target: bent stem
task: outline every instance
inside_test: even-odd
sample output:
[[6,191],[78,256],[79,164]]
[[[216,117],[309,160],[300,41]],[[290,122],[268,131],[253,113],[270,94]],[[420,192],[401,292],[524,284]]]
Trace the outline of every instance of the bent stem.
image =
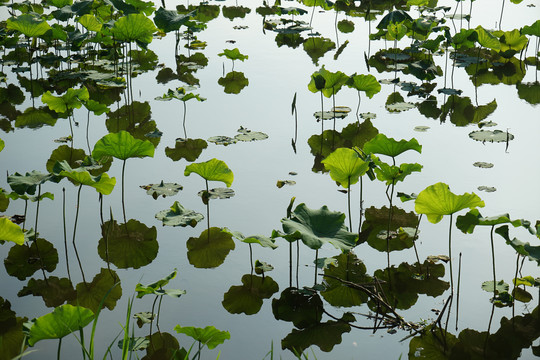
[[85,283],[86,284],[85,276],[84,273],[82,265],[78,252],[75,241],[76,239],[76,234],[78,218],[79,213],[80,195],[82,188],[82,184],[80,184],[79,187],[77,195],[77,202],[75,218],[73,233],[72,244],[73,244],[76,256],[81,272],[84,284]]

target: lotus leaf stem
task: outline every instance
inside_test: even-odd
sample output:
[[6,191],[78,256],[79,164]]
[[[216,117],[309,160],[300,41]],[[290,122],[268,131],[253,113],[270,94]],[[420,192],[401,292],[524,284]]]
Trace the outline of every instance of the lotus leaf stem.
[[70,270],[69,265],[69,260],[67,242],[66,220],[66,215],[65,190],[65,186],[62,190],[63,194],[63,206],[62,210],[63,220],[63,227],[64,245],[65,253],[66,263],[68,278],[71,282]]
[[37,239],[38,233],[38,221],[40,204],[41,192],[41,184],[39,184],[38,187],[38,192],[36,208],[36,215],[34,231],[35,231],[34,239],[34,243],[36,247],[36,251],[38,255],[40,262],[40,267],[46,284],[48,285],[48,281],[47,277],[45,273],[43,259],[39,250],[38,241],[37,242],[38,238]]

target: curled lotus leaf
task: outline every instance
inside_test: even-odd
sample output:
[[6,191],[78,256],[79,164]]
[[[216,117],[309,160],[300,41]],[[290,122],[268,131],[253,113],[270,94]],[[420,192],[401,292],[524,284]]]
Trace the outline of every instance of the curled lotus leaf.
[[165,277],[155,282],[148,285],[143,285],[139,283],[136,285],[135,290],[137,293],[137,298],[141,298],[146,295],[151,294],[159,296],[167,295],[173,297],[178,298],[186,293],[186,291],[177,289],[163,289],[163,286],[168,285],[169,281],[175,278],[177,274],[176,268],[172,273]]
[[495,187],[485,186],[479,186],[477,189],[480,191],[491,192],[495,192],[497,189]]
[[208,181],[220,181],[225,183],[229,187],[231,186],[234,179],[233,172],[230,170],[225,162],[214,158],[208,161],[201,163],[194,163],[186,166],[184,173],[185,176],[189,176],[191,173],[195,173],[199,175],[204,179]]
[[34,195],[38,185],[40,185],[48,181],[58,182],[59,178],[53,174],[47,173],[42,173],[38,171],[34,170],[23,175],[16,173],[8,176],[7,181],[13,191],[20,195],[26,194]]
[[495,165],[494,164],[485,162],[477,162],[473,163],[473,166],[481,168],[491,168]]
[[277,187],[280,188],[281,188],[286,185],[291,185],[291,186],[296,184],[296,182],[291,180],[278,180],[276,184]]
[[469,137],[475,140],[485,142],[507,142],[514,139],[514,135],[506,131],[496,130],[480,130],[469,133]]
[[119,18],[115,23],[111,30],[115,37],[119,40],[129,42],[137,41],[138,43],[148,44],[152,41],[153,35],[156,29],[153,22],[148,17],[143,14],[127,14],[129,15]]
[[241,54],[238,48],[233,48],[235,49],[225,49],[224,48],[223,53],[218,54],[218,56],[224,56],[231,60],[238,60],[243,61],[249,58],[247,57],[249,56]]
[[140,186],[141,188],[145,189],[147,194],[152,196],[155,200],[160,196],[164,197],[168,196],[172,196],[176,195],[179,191],[183,189],[182,185],[175,183],[164,183],[163,180],[158,184],[152,184]]
[[93,176],[83,167],[73,169],[65,160],[60,162],[57,161],[53,168],[53,172],[63,177],[66,177],[72,180],[78,185],[84,185],[92,187],[98,192],[104,195],[109,195],[112,191],[116,183],[116,178],[111,178],[105,173],[97,176]]
[[228,232],[236,239],[245,243],[252,244],[257,243],[263,247],[267,247],[275,249],[279,246],[275,243],[275,239],[260,235],[244,236],[241,232],[237,231],[231,231],[225,227],[223,230]]
[[373,75],[361,75],[363,74],[357,75],[355,72],[349,79],[346,84],[346,85],[359,91],[363,91],[370,99],[381,90],[381,85]]
[[416,152],[421,153],[422,147],[415,138],[407,141],[403,139],[398,141],[383,134],[377,134],[376,136],[365,144],[363,149],[367,153],[379,154],[388,156],[395,157],[406,151],[411,150],[418,151]]
[[178,201],[175,201],[173,205],[167,210],[163,210],[159,212],[155,215],[156,219],[162,221],[164,226],[180,226],[184,227],[188,226],[195,227],[197,223],[204,219],[203,215],[192,210],[187,209],[182,206]]
[[345,188],[348,188],[359,181],[360,176],[364,175],[369,169],[369,163],[362,160],[355,150],[348,148],[338,148],[323,160],[321,162],[330,173],[331,178]]
[[230,339],[230,333],[227,331],[221,331],[212,326],[208,326],[204,328],[187,327],[183,327],[177,324],[174,329],[177,333],[186,335],[190,337],[211,349],[213,349],[217,346],[221,344],[226,340]]

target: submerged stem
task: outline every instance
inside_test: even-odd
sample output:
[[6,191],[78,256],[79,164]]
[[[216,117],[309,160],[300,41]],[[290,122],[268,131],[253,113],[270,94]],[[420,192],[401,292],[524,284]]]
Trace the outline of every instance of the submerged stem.
[[125,169],[126,159],[123,160],[122,171],[122,180],[121,178],[122,184],[122,191],[121,195],[122,203],[122,208],[123,212],[124,222],[125,224],[127,222],[126,218],[125,205],[125,199],[124,194],[125,182],[124,177],[125,179]]
[[66,263],[68,278],[71,282],[69,263],[69,260],[67,242],[66,220],[66,213],[65,208],[66,210],[65,195],[65,188],[63,188],[63,214],[62,212],[63,218],[63,227],[64,243],[65,253]]

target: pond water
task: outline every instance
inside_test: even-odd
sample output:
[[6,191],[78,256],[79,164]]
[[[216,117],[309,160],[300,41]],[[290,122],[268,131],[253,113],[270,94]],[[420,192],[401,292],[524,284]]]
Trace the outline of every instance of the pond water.
[[[9,241],[0,247],[6,270],[0,273],[3,303],[0,359],[16,356],[21,348],[21,321],[41,317],[66,303],[97,309],[102,298],[117,280],[97,321],[94,353],[101,358],[110,344],[113,359],[123,356],[116,344],[122,337],[127,313],[158,312],[155,294],[134,299],[136,284],[151,284],[177,270],[177,276],[162,288],[186,290],[180,297],[163,296],[157,320],[140,328],[130,319],[136,338],[155,333],[150,349],[136,351],[139,358],[169,358],[176,348],[190,349],[194,338],[175,332],[175,326],[204,328],[210,325],[231,335],[214,349],[201,349],[200,359],[244,359],[295,358],[291,348],[304,349],[306,358],[329,359],[416,358],[534,358],[539,353],[538,291],[533,285],[514,290],[517,300],[511,305],[517,258],[520,269],[518,279],[530,276],[538,288],[539,238],[534,234],[539,215],[539,133],[538,36],[514,33],[540,20],[540,6],[533,1],[476,1],[430,1],[431,11],[399,1],[335,3],[289,1],[275,4],[223,1],[200,4],[189,2],[196,20],[181,26],[177,51],[175,31],[153,35],[147,52],[142,51],[128,90],[95,79],[100,72],[108,81],[114,74],[114,61],[85,61],[93,52],[49,48],[43,45],[29,71],[27,43],[21,34],[17,50],[8,40],[17,32],[3,30],[1,138],[6,145],[0,152],[1,169],[9,175],[52,171],[51,153],[65,152],[55,159],[74,162],[72,148],[87,152],[107,134],[125,130],[156,145],[153,157],[114,159],[106,173],[117,180],[113,191],[101,199],[95,189],[61,180],[44,182],[40,190],[55,195],[38,203],[11,199],[3,215],[26,215],[25,229],[33,228],[55,248],[42,255],[47,271],[41,271],[39,255]],[[362,147],[378,133],[399,141],[417,139],[422,151],[409,150],[395,157],[396,164],[417,163],[423,167],[397,182],[392,194],[384,181],[362,176],[363,213],[361,218],[359,183],[351,186],[351,210],[344,186],[338,186],[320,161],[338,147]],[[497,279],[511,285],[497,295],[497,306],[492,306],[493,291],[482,290],[482,284],[493,279],[490,226],[478,226],[468,234],[457,228],[456,219],[470,211],[467,204],[435,224],[422,215],[415,244],[421,267],[411,241],[419,220],[414,201],[401,202],[396,193],[416,194],[441,181],[455,194],[474,193],[486,204],[477,210],[485,217],[508,213],[511,220],[526,219],[531,227],[499,223],[495,229],[510,225],[509,235],[531,246],[508,245],[500,234],[493,234]],[[274,230],[288,232],[281,222],[293,197],[298,227],[302,205],[314,210],[327,206],[330,211],[346,214],[343,225],[358,236],[360,221],[364,222],[357,246],[337,239],[347,255],[327,241],[316,251],[302,243],[275,236],[276,249],[243,242],[219,229],[271,238]],[[325,136],[321,153],[321,124],[313,115],[321,109],[321,94],[308,89],[313,75],[324,74],[323,68],[333,73],[372,75],[381,88],[369,97],[363,89],[357,117],[358,91],[345,85],[335,92],[335,105],[352,109],[345,118],[323,121]],[[209,200],[208,208],[197,194],[207,186],[197,171],[185,177],[186,166],[212,160],[222,160],[233,173],[233,198]],[[23,116],[38,108],[47,108],[47,89],[56,97],[84,85],[89,89],[89,98],[110,106],[109,115],[89,115],[85,106],[74,109],[72,118],[44,110],[33,116]],[[405,13],[429,29],[428,39],[443,37],[433,53],[415,45],[406,24],[384,26],[387,32],[397,31],[399,40],[369,38],[391,11],[397,20]],[[164,226],[155,216],[176,202],[205,216],[195,227]],[[205,141],[214,136],[236,136],[242,128],[268,135],[266,139],[223,145]],[[187,137],[205,144],[199,156],[178,159],[168,152]],[[54,358],[59,340],[44,339],[27,349],[29,359]],[[179,194],[153,199],[141,186],[162,182],[181,184]],[[169,91],[189,84],[205,101],[156,100]],[[79,331],[62,339],[60,358],[82,358]],[[330,233],[335,221],[307,209],[308,225]],[[407,227],[392,244],[405,249],[386,252],[388,216],[394,230]],[[500,130],[502,142],[474,141],[471,132]],[[424,260],[429,256],[449,255],[449,223],[451,227],[453,288],[451,292],[450,263]],[[272,265],[274,270],[250,277],[255,259]],[[72,57],[72,61],[44,65],[46,53]],[[247,59],[232,61],[218,54],[236,47]],[[17,191],[10,178],[0,180],[3,195]],[[456,33],[477,29],[461,39],[464,45],[455,53]],[[323,274],[366,286],[363,290],[351,288]],[[183,31],[206,23],[205,27],[188,40]],[[499,55],[506,40],[520,50]],[[315,257],[332,261],[323,269],[314,269]],[[47,24],[75,25],[74,18],[64,21],[51,18]],[[207,225],[213,228],[212,246],[205,246]],[[334,107],[333,97],[323,97],[324,111]],[[167,356],[159,352],[163,338],[170,342]],[[168,11],[189,4],[165,1]],[[128,11],[130,7],[119,0],[108,4]],[[225,188],[225,182],[209,181],[209,188]],[[88,346],[92,324],[84,329],[84,342]],[[381,161],[392,165],[392,158],[375,151]],[[455,42],[446,47],[444,26]],[[14,13],[28,12],[28,5],[18,4]],[[62,145],[53,140],[72,135],[72,140]],[[297,7],[303,14],[289,14],[283,9]],[[436,206],[445,200],[430,197],[427,203]],[[199,238],[200,251],[186,248]],[[295,181],[294,185],[275,186],[279,180]],[[90,76],[77,76],[82,70],[98,70]],[[473,165],[479,161],[494,165],[486,169]],[[278,32],[292,22],[297,21],[296,28]],[[400,320],[389,321],[394,316],[385,304],[398,314]],[[2,21],[11,16],[4,4]],[[143,2],[127,1],[130,6],[141,7]],[[442,310],[441,323],[432,326]],[[303,227],[304,242],[311,239]],[[388,193],[394,207],[390,214]],[[526,255],[519,258],[514,247]]]

